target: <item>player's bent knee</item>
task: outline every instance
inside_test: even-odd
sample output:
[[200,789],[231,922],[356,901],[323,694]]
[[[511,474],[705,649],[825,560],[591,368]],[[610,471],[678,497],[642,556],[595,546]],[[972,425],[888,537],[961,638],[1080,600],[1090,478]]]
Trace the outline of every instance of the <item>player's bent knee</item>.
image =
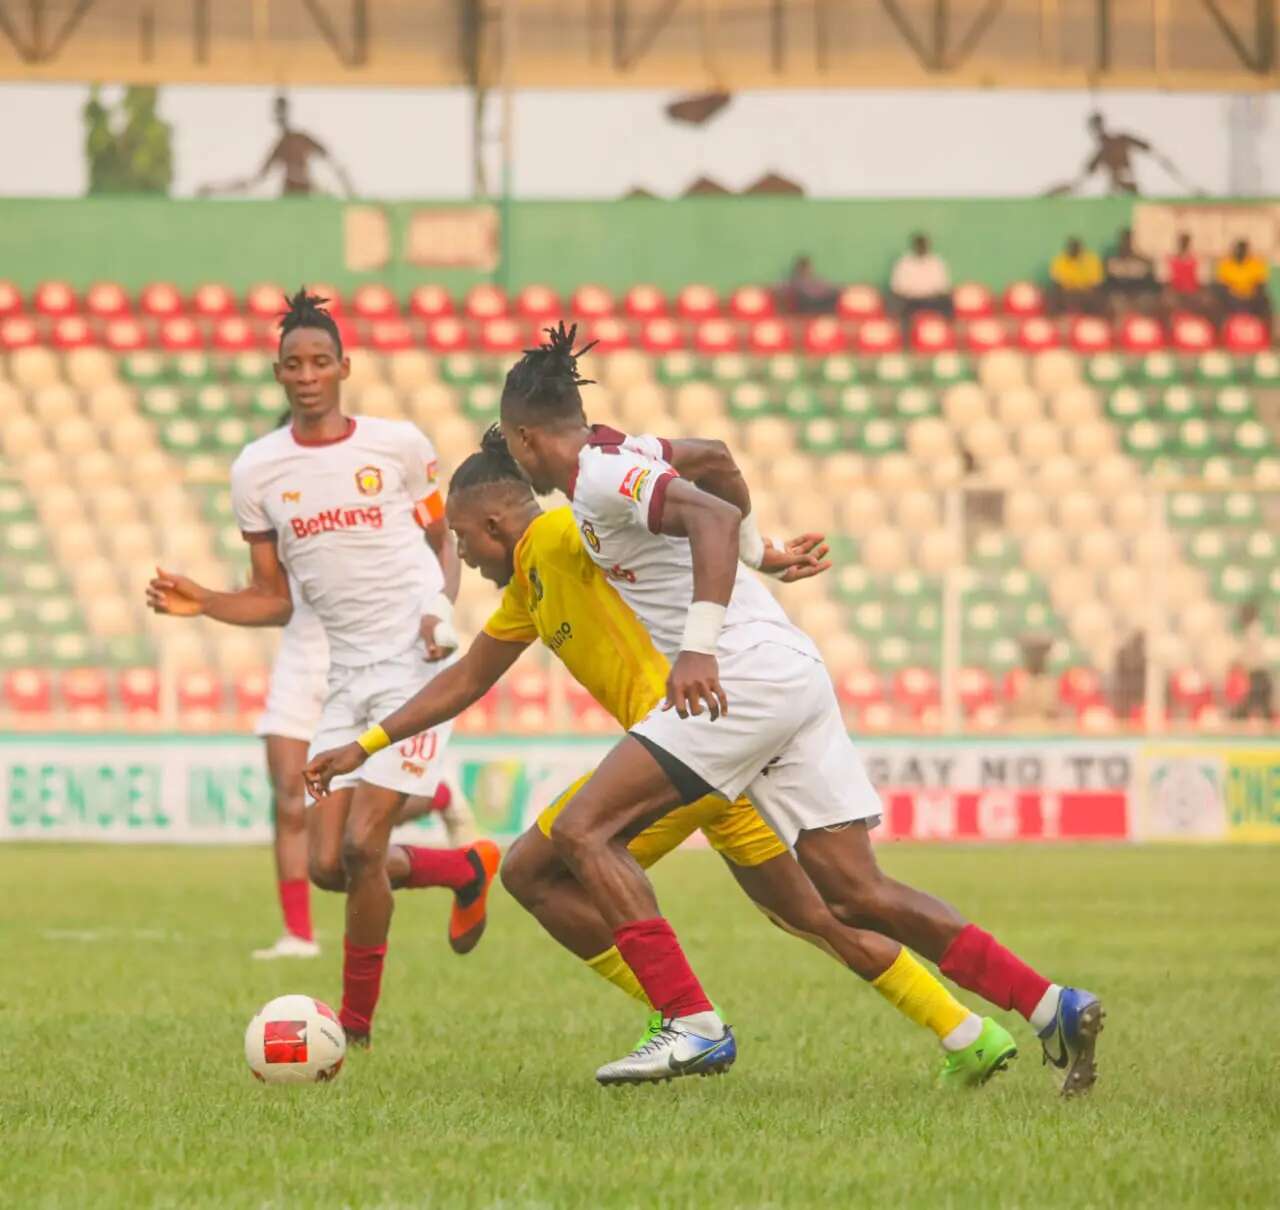
[[357,835],[346,835],[342,845],[342,866],[348,880],[360,877],[372,869],[380,869],[384,863],[384,846],[372,844],[371,839]]
[[321,860],[317,858],[309,860],[308,871],[310,880],[317,888],[329,891],[344,891],[346,886],[346,875],[341,863]]
[[301,832],[307,829],[307,818],[304,796],[291,794],[275,797],[275,826],[278,831],[291,832]]

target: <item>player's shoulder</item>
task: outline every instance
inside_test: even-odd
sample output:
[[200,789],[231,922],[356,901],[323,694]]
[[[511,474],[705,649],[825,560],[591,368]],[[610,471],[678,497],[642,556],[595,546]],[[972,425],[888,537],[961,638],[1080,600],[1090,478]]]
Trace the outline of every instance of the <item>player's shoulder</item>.
[[614,504],[613,496],[624,496],[629,493],[621,489],[622,483],[637,466],[661,461],[660,449],[650,450],[643,440],[604,426],[593,426],[591,437],[579,453],[578,474],[574,483],[573,505]]
[[577,524],[569,506],[561,506],[542,513],[529,525],[522,547],[530,558],[550,556],[581,546],[577,536]]
[[366,416],[358,417],[356,433],[358,449],[373,449],[399,454],[411,453],[416,456],[426,450],[435,450],[432,442],[419,426],[411,420]]
[[232,463],[230,472],[233,479],[243,479],[250,476],[256,471],[277,462],[281,454],[292,449],[294,445],[292,436],[288,425],[282,425],[245,445]]

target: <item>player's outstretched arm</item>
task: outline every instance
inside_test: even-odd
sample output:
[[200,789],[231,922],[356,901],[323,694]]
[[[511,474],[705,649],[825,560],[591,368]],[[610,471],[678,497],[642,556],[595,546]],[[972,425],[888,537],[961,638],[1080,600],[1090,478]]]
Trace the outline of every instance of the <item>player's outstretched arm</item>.
[[147,604],[155,613],[176,616],[206,616],[225,623],[244,626],[285,626],[292,616],[293,606],[287,576],[272,542],[253,542],[251,546],[251,581],[249,587],[233,592],[219,592],[203,587],[190,579],[158,568],[146,591]]
[[402,706],[354,743],[320,753],[308,763],[303,774],[309,792],[317,799],[325,795],[332,777],[354,771],[374,752],[451,720],[491,689],[527,647],[527,643],[498,640],[481,631],[459,662],[437,675]]

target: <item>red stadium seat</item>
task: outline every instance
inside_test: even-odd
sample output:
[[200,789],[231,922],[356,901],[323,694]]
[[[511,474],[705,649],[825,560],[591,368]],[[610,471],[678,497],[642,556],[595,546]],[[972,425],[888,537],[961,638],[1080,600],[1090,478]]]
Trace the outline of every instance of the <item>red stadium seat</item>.
[[1057,325],[1048,319],[1040,316],[1024,318],[1018,326],[1017,342],[1019,347],[1028,352],[1038,352],[1059,347],[1062,341]]
[[576,680],[568,679],[565,686],[566,700],[570,710],[572,730],[576,733],[607,733],[616,730],[618,723]]
[[10,709],[17,714],[28,716],[46,714],[52,710],[53,700],[52,682],[48,672],[39,669],[19,668],[8,672],[4,679],[4,696]]
[[[344,350],[362,347],[364,343],[361,334],[354,321],[345,314],[341,314],[335,317],[335,321]],[[275,348],[278,342],[279,333],[274,325],[268,325],[267,333],[268,337],[265,343],[267,348]]]
[[588,341],[595,341],[599,353],[610,353],[631,347],[631,334],[629,326],[623,321],[613,317],[605,317],[591,321],[587,327],[586,337]]
[[52,335],[52,343],[57,349],[66,350],[89,347],[98,343],[92,326],[86,318],[78,315],[70,315],[59,319],[55,322]]
[[201,669],[190,669],[178,674],[176,690],[178,711],[185,716],[215,714],[221,709],[223,702],[223,685],[214,672]]
[[911,346],[914,352],[930,355],[954,350],[957,345],[955,333],[950,323],[940,315],[928,312],[922,312],[914,317],[911,327]]
[[876,288],[866,285],[850,285],[840,292],[836,310],[842,318],[854,320],[866,320],[879,318],[884,315],[883,302],[880,293]]
[[565,309],[558,295],[548,287],[541,285],[530,285],[522,289],[516,298],[515,311],[520,318],[534,321],[540,324],[556,322],[565,317]]
[[508,698],[508,723],[517,731],[538,733],[546,731],[551,721],[550,685],[548,675],[541,667],[531,666],[527,668],[518,668],[504,680]]
[[1005,290],[1002,301],[1002,308],[1007,315],[1023,319],[1043,315],[1045,307],[1043,294],[1039,286],[1026,280],[1010,284]]
[[183,301],[181,294],[173,284],[165,282],[149,283],[139,294],[138,303],[139,312],[146,317],[161,320],[174,317],[182,313]]
[[246,297],[247,312],[256,319],[272,321],[278,320],[285,312],[287,304],[287,291],[276,283],[261,283],[251,288]]
[[184,317],[179,317],[162,322],[160,333],[160,343],[162,348],[171,351],[191,351],[203,349],[204,343],[200,328],[194,320]]
[[826,356],[841,353],[848,349],[850,343],[848,333],[845,327],[839,320],[832,317],[825,316],[812,319],[806,325],[804,335],[804,349],[808,354],[816,356]]
[[749,329],[748,345],[751,352],[761,355],[769,355],[791,351],[794,344],[791,330],[788,324],[778,319],[768,318],[753,323]]
[[993,702],[988,702],[977,705],[968,717],[969,724],[972,729],[980,731],[995,731],[1003,721],[999,706]]
[[1169,692],[1171,704],[1183,715],[1194,717],[1198,710],[1213,703],[1214,696],[1212,686],[1201,672],[1192,668],[1184,668],[1179,670],[1172,675],[1169,682]]
[[1149,316],[1129,315],[1121,321],[1119,334],[1120,344],[1123,350],[1130,353],[1146,353],[1164,349],[1166,342],[1164,330],[1159,322]]
[[430,321],[427,326],[426,337],[427,347],[438,352],[454,352],[467,350],[470,346],[470,338],[466,325],[460,320],[451,316],[444,316]]
[[1084,667],[1073,667],[1065,671],[1060,678],[1058,690],[1060,702],[1079,710],[1102,700],[1102,689],[1101,678],[1095,669]]
[[498,354],[514,353],[524,348],[526,344],[527,329],[513,319],[503,317],[492,319],[484,323],[481,330],[481,347],[484,352]]
[[85,309],[89,315],[99,319],[112,319],[127,315],[130,310],[130,300],[122,286],[113,282],[99,282],[90,287],[85,296]]
[[104,342],[107,348],[115,352],[131,352],[146,348],[149,343],[146,330],[138,320],[125,317],[108,322],[104,330]]
[[1000,698],[1006,702],[1013,702],[1019,695],[1027,679],[1028,674],[1025,669],[1020,667],[1009,670],[1003,678],[1000,689]]
[[1117,719],[1112,707],[1104,702],[1097,701],[1081,706],[1077,714],[1078,722],[1083,729],[1090,731],[1110,731],[1115,729],[1117,725]]
[[631,318],[641,320],[663,317],[668,314],[668,305],[665,296],[657,287],[650,285],[635,285],[627,292],[624,302],[625,313]]
[[228,286],[220,283],[203,283],[193,292],[191,300],[191,309],[198,316],[208,319],[216,319],[236,314],[237,310],[236,298]]
[[708,355],[737,351],[740,344],[737,328],[732,322],[722,319],[708,319],[699,324],[695,331],[695,347],[698,352]]
[[80,714],[98,714],[106,711],[110,705],[109,681],[106,674],[101,668],[78,668],[65,671],[60,678],[60,695],[66,710]]
[[463,309],[466,316],[475,320],[484,321],[505,316],[509,312],[506,294],[501,288],[490,284],[483,284],[473,287],[465,296]]
[[1011,343],[1007,327],[1000,319],[988,317],[975,319],[968,324],[965,333],[965,346],[972,352],[979,354],[1006,347]]
[[51,281],[40,283],[33,296],[33,309],[37,314],[51,318],[63,317],[75,314],[78,307],[77,299],[73,289],[68,283],[60,281]]
[[1213,348],[1216,342],[1214,329],[1211,323],[1202,316],[1184,312],[1174,314],[1171,323],[1172,344],[1178,351],[1188,353],[1200,353]]
[[351,310],[355,317],[372,321],[385,320],[399,318],[401,308],[395,295],[387,286],[377,283],[366,283],[356,288],[352,295]]
[[346,302],[341,292],[333,283],[317,282],[307,286],[308,293],[325,300],[323,305],[328,312],[336,318],[346,313]]
[[838,678],[836,683],[837,695],[842,702],[860,710],[873,703],[882,702],[885,697],[885,689],[883,681],[879,674],[869,669],[860,668],[848,671]]
[[[260,345],[253,325],[248,319],[237,316],[229,316],[218,321],[214,330],[213,345],[218,351],[230,353],[251,351]],[[170,321],[174,322],[190,322],[188,321]]]
[[771,317],[776,313],[775,300],[772,291],[759,286],[744,286],[733,291],[729,301],[729,312],[732,317],[744,320],[759,320]]
[[887,702],[879,701],[869,704],[857,712],[857,731],[870,733],[885,732],[894,729],[899,723],[893,707]]
[[0,321],[0,348],[10,351],[34,346],[39,343],[39,334],[36,325],[30,318],[18,315]]
[[680,290],[676,298],[676,313],[682,318],[695,321],[709,320],[720,316],[720,302],[716,291],[710,286],[699,283],[691,283]]
[[925,708],[937,705],[940,699],[938,678],[934,672],[922,667],[908,667],[897,672],[893,678],[892,687],[893,700],[918,717]]
[[501,697],[500,690],[495,686],[459,715],[455,724],[456,731],[463,734],[483,734],[493,732],[497,726]]
[[868,320],[859,326],[854,344],[859,353],[872,356],[899,351],[903,348],[900,327],[896,322],[881,318]]
[[160,684],[157,670],[149,667],[139,667],[122,671],[119,675],[117,686],[118,697],[125,712],[132,715],[153,715],[158,713],[160,708]]
[[23,301],[21,293],[11,281],[3,280],[0,284],[0,320],[21,313],[23,306]]
[[995,301],[989,288],[979,283],[958,283],[953,290],[952,299],[956,320],[976,320],[992,316],[995,311]]
[[985,669],[977,667],[967,667],[960,670],[957,680],[957,687],[960,703],[966,715],[973,716],[979,708],[994,703],[996,699],[996,688],[990,673]]
[[369,347],[380,352],[396,352],[411,349],[415,343],[411,329],[406,322],[398,318],[390,318],[373,322],[369,327]]
[[679,325],[669,318],[662,317],[649,320],[644,324],[641,339],[642,347],[648,352],[658,354],[682,349],[685,344],[684,336]]
[[241,715],[259,714],[265,708],[269,684],[269,676],[266,670],[254,669],[238,675],[232,684],[236,710]]
[[1070,321],[1069,330],[1069,342],[1072,348],[1081,353],[1096,353],[1110,350],[1112,346],[1112,332],[1109,324],[1100,318],[1089,316],[1077,316]]
[[1254,315],[1236,314],[1226,320],[1223,330],[1223,342],[1228,350],[1235,353],[1255,353],[1267,350],[1271,345],[1270,334],[1266,322]]
[[454,304],[451,296],[442,286],[431,284],[417,286],[410,295],[409,308],[411,314],[422,319],[431,320],[454,314]]
[[612,294],[604,287],[596,285],[582,285],[572,295],[570,310],[574,317],[588,319],[604,318],[614,315],[615,303]]
[[1248,671],[1240,666],[1233,666],[1228,673],[1223,688],[1223,701],[1229,707],[1234,707],[1245,701],[1249,694],[1250,688],[1250,677]]

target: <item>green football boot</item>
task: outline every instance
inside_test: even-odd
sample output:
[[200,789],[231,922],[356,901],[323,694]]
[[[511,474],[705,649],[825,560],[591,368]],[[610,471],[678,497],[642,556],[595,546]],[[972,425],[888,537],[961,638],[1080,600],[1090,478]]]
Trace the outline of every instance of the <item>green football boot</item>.
[[938,1080],[939,1086],[949,1088],[968,1088],[982,1086],[996,1073],[1005,1069],[1010,1061],[1017,1056],[1017,1046],[1012,1036],[1001,1025],[991,1018],[983,1018],[982,1031],[977,1039],[961,1050],[947,1053]]

